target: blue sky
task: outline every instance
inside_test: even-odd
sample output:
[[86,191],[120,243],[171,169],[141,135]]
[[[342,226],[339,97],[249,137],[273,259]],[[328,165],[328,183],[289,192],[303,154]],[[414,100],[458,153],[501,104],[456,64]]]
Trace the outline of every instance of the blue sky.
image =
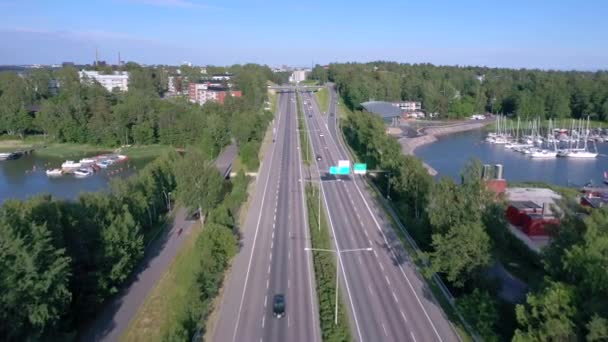
[[251,62],[273,65],[283,64],[305,66],[317,63],[382,60],[416,63],[426,62],[447,65],[483,65],[487,66],[594,70],[608,68],[608,1],[534,0],[494,1],[490,0],[426,1],[393,0],[359,1],[327,0],[288,1],[234,0],[122,0],[70,1],[0,0],[0,64],[59,63],[63,61],[92,62],[97,47],[101,59],[115,63],[119,50],[124,59],[150,64],[157,63],[178,64],[186,60],[198,64],[224,65]]

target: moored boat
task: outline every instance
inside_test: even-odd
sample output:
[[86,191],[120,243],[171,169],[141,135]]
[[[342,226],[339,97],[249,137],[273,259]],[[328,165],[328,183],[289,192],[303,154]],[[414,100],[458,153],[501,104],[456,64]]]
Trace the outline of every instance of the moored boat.
[[598,155],[598,153],[587,151],[579,151],[575,150],[568,153],[567,153],[566,157],[571,158],[585,159],[596,158]]
[[75,176],[81,178],[90,176],[93,174],[93,170],[90,168],[77,168],[73,173]]
[[540,159],[543,158],[554,158],[557,156],[557,152],[545,150],[542,150],[538,151],[534,151],[528,154],[532,158]]
[[110,165],[112,165],[106,160],[102,160],[98,161],[94,164],[101,168],[106,168]]
[[5,160],[9,159],[12,155],[12,153],[0,153],[0,160]]
[[79,163],[82,165],[91,165],[95,163],[96,161],[96,160],[88,158],[84,158],[79,161]]
[[81,163],[78,163],[71,160],[67,160],[60,166],[64,169],[76,169],[81,167],[82,166]]
[[50,177],[54,177],[61,176],[63,174],[63,170],[56,168],[57,169],[52,169],[46,170],[46,175]]

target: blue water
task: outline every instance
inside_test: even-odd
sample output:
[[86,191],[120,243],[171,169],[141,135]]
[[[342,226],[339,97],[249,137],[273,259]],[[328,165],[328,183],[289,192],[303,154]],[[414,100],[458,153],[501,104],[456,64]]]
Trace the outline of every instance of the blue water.
[[580,159],[559,158],[544,160],[532,159],[520,153],[509,150],[500,145],[495,145],[483,142],[486,132],[481,130],[477,130],[440,137],[437,142],[420,147],[414,153],[438,171],[438,177],[445,176],[452,177],[457,180],[463,167],[470,158],[478,158],[483,164],[504,164],[504,178],[510,181],[540,181],[563,186],[581,186],[591,181],[596,185],[601,185],[603,181],[603,172],[608,170],[608,143],[597,143],[597,149],[600,154],[597,158],[588,160]]
[[[81,192],[107,191],[111,179],[128,177],[133,174],[147,162],[147,160],[129,161],[113,165],[106,169],[102,169],[90,177],[78,178],[68,175],[50,178],[46,176],[45,169],[50,168],[58,168],[64,160],[51,158],[41,158],[34,153],[15,160],[0,161],[0,204],[8,199],[25,199],[37,194],[46,193],[62,199],[76,199]],[[81,158],[73,158],[78,161]]]

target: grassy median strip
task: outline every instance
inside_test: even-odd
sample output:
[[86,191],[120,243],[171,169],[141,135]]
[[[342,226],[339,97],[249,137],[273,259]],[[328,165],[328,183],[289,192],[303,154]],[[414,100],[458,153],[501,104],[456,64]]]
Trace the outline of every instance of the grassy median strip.
[[[345,310],[345,306],[341,298],[338,299],[338,325],[335,324],[336,276],[336,253],[317,251],[313,251],[313,261],[316,285],[316,292],[318,297],[320,324],[322,337],[323,341],[350,341],[351,339],[348,318]],[[333,250],[326,218],[323,212],[319,212],[319,205],[318,207],[320,193],[319,188],[310,184],[306,184],[306,197],[309,227],[310,228],[312,248]],[[320,220],[321,225],[319,228],[319,215],[321,215]]]
[[308,132],[306,130],[306,126],[304,122],[304,118],[301,107],[301,100],[300,95],[301,94],[297,93],[297,105],[298,129],[300,141],[300,146],[303,151],[301,151],[302,158],[306,166],[310,165],[310,148]]
[[327,113],[329,110],[329,92],[327,88],[323,87],[316,92],[315,95],[318,105],[319,103],[319,108],[322,112]]

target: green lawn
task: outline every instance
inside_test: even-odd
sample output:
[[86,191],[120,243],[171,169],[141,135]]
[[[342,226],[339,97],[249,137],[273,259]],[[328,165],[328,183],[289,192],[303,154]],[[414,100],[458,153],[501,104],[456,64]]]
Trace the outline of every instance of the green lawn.
[[300,140],[300,145],[303,150],[301,154],[305,165],[310,165],[310,152],[309,143],[309,137],[306,126],[304,120],[303,114],[301,108],[301,100],[298,92],[297,99],[298,123],[299,134]]
[[301,85],[316,85],[318,84],[318,80],[305,80],[299,83]]
[[129,325],[127,330],[119,340],[124,341],[160,341],[166,332],[171,331],[172,325],[178,324],[182,314],[188,303],[194,302],[199,294],[197,286],[197,277],[200,267],[199,258],[196,254],[200,252],[196,247],[196,240],[202,229],[197,225],[193,229],[183,246],[178,253],[175,259],[167,269],[155,287],[146,299]]
[[120,153],[126,155],[131,159],[142,159],[155,158],[166,152],[168,152],[175,149],[173,147],[165,145],[160,145],[156,144],[154,145],[150,145],[132,146],[120,149]]
[[319,105],[319,109],[326,114],[329,110],[329,92],[327,88],[324,87],[314,93],[317,101]]

